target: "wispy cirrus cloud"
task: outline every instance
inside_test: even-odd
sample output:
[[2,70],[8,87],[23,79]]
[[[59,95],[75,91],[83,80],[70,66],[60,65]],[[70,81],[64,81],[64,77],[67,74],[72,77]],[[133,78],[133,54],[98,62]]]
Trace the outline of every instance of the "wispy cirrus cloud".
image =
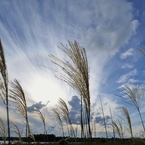
[[134,55],[134,51],[133,48],[131,48],[121,54],[120,57],[121,59],[125,59],[130,56],[133,56]]
[[137,79],[131,78],[128,80],[128,82],[133,84],[134,83],[139,82]]
[[122,66],[123,69],[128,68],[133,68],[135,66],[133,64],[129,64],[127,63]]
[[121,76],[120,77],[117,82],[118,83],[124,83],[130,80],[130,82],[132,78],[133,80],[132,76],[133,77],[137,74],[137,70],[135,69],[126,74]]

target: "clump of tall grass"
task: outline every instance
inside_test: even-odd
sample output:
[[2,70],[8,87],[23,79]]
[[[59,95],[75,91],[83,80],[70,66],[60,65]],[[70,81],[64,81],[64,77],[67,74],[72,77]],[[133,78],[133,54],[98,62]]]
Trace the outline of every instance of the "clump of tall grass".
[[0,79],[1,83],[1,93],[2,91],[1,97],[6,107],[7,117],[7,123],[8,137],[9,145],[10,145],[10,128],[9,113],[9,99],[8,84],[8,75],[6,63],[5,58],[3,47],[0,39],[0,73],[2,77],[2,79]]
[[130,134],[132,139],[133,139],[133,133],[131,120],[128,110],[125,106],[122,106],[121,108],[123,115],[124,118],[125,116],[125,119],[121,117],[125,122],[126,123],[128,127],[127,126],[127,130]]
[[4,142],[5,145],[6,141],[7,131],[6,126],[2,118],[0,116],[0,135],[2,138]]
[[58,78],[64,81],[65,82],[75,90],[80,95],[81,99],[81,121],[81,127],[83,133],[83,126],[82,115],[83,111],[82,107],[83,107],[82,103],[84,103],[85,110],[86,116],[87,132],[86,136],[91,139],[92,135],[90,121],[90,111],[91,105],[90,100],[89,81],[89,70],[87,58],[85,48],[81,47],[75,40],[74,43],[68,41],[69,46],[64,46],[62,43],[60,49],[69,57],[70,61],[65,60],[57,57],[53,55],[49,55],[50,59],[51,57],[51,62],[57,66],[60,67],[63,72]]
[[138,112],[141,122],[143,129],[144,135],[145,133],[145,127],[141,111],[141,103],[143,102],[144,98],[144,93],[145,93],[144,89],[141,88],[137,86],[132,87],[127,84],[125,84],[120,88],[120,92],[124,95],[120,95],[121,99],[122,97],[124,101],[125,102],[130,105]]
[[58,105],[59,111],[60,109],[60,114],[61,114],[63,119],[64,119],[66,123],[68,128],[69,136],[74,137],[75,137],[75,133],[71,122],[69,114],[69,110],[66,103],[63,99],[59,98]]
[[115,121],[113,121],[113,126],[115,131],[122,140],[124,137],[124,132],[122,122],[119,120]]
[[30,134],[30,132],[31,134],[28,120],[27,109],[27,103],[25,98],[25,94],[22,87],[17,79],[14,79],[13,83],[12,81],[11,84],[12,89],[10,91],[10,96],[11,100],[16,108],[20,114],[24,117],[26,126],[26,136],[27,138]]

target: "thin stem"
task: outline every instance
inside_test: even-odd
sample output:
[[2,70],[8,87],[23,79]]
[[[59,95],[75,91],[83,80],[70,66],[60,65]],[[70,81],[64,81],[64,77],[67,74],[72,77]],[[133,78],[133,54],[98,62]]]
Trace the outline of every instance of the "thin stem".
[[113,120],[111,108],[109,106],[110,116],[111,116],[111,120],[113,131],[114,144],[115,145],[115,129],[113,124]]
[[99,99],[100,97],[100,102],[102,111],[104,124],[105,129],[106,137],[108,140],[107,128],[106,121],[105,117],[104,110],[101,97],[100,95]]

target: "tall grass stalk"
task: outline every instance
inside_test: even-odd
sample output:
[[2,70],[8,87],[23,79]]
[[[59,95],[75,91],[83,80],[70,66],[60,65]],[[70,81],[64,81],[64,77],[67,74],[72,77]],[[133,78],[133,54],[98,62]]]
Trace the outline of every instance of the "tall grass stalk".
[[113,125],[116,132],[121,139],[123,139],[124,138],[123,127],[121,122],[120,121],[119,119],[117,122],[113,121]]
[[35,142],[36,141],[35,138],[34,134],[30,131],[29,133],[29,137]]
[[75,134],[72,124],[70,118],[69,114],[69,110],[67,106],[67,105],[64,100],[60,98],[58,102],[58,107],[60,111],[63,118],[65,119],[66,123],[67,125],[68,123],[68,125],[70,129],[69,128],[70,136],[75,138],[76,137]]
[[143,46],[142,48],[138,48],[138,49],[145,57],[145,48]]
[[[90,138],[92,137],[90,121],[90,100],[89,81],[89,70],[87,58],[85,48],[81,47],[75,40],[74,43],[73,43],[69,41],[68,40],[69,46],[64,46],[62,43],[60,49],[69,57],[70,61],[70,62],[63,59],[61,59],[53,55],[49,55],[50,59],[51,57],[51,62],[53,63],[62,69],[63,72],[64,73],[59,75],[61,76],[57,77],[65,82],[75,90],[81,97],[83,101],[84,102],[87,119],[87,129],[89,134],[88,137]],[[82,111],[82,109],[80,110]],[[82,112],[80,113],[82,114]],[[80,116],[82,117],[82,115]]]
[[[126,119],[122,119],[127,123],[128,127],[127,129],[130,134],[132,139],[133,139],[133,136],[132,125],[130,117],[128,110],[125,106],[122,106],[121,108],[123,115],[125,118]],[[122,117],[121,116],[121,118],[122,118]]]
[[10,91],[10,97],[15,106],[21,115],[24,117],[26,126],[26,137],[27,137],[29,136],[31,132],[30,131],[29,123],[28,122],[27,107],[27,103],[25,98],[25,94],[22,87],[21,86],[18,80],[16,79],[15,78],[13,82],[11,82],[11,85],[12,89]]
[[110,114],[111,118],[111,123],[113,131],[114,144],[115,145],[115,130],[113,118],[111,108],[109,107]]
[[105,130],[107,140],[108,139],[107,128],[106,120],[105,117],[104,110],[102,102],[101,96],[99,96],[100,100],[101,107],[103,118]]
[[17,136],[18,134],[19,142],[22,143],[20,130],[19,129],[17,125],[13,122],[10,123],[13,125],[13,131]]
[[81,131],[81,138],[85,137],[84,136],[84,130],[83,117],[83,113],[84,115],[83,110],[83,98],[81,96],[81,106],[80,113],[81,117],[80,117]]
[[36,108],[35,110],[39,118],[42,120],[44,129],[44,141],[46,144],[46,140],[45,135],[47,135],[46,125],[45,118],[41,111]]
[[126,96],[121,96],[119,97],[123,98],[124,101],[129,104],[136,109],[139,115],[142,125],[144,134],[145,134],[145,127],[141,112],[140,109],[142,101],[143,103],[144,95],[144,90],[138,87],[138,86],[131,88],[128,84],[124,84],[122,88],[120,89],[121,93],[124,93],[122,94]]
[[4,122],[2,118],[0,116],[0,135],[2,138],[4,142],[5,145],[6,143],[7,130]]
[[62,134],[64,138],[64,132],[62,120],[60,115],[57,109],[55,108],[52,109],[53,115],[60,125],[62,130]]
[[4,53],[3,47],[0,39],[0,71],[2,78],[1,82],[2,84],[2,88],[1,86],[2,93],[3,91],[1,98],[2,96],[3,101],[6,106],[7,120],[8,139],[9,145],[10,145],[10,127],[9,112],[9,96],[8,92],[9,94],[8,89],[8,75],[6,63]]

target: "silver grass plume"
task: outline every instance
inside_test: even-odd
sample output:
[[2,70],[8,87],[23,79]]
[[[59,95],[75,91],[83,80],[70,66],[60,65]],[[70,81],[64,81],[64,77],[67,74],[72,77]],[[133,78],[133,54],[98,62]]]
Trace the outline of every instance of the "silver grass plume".
[[121,139],[123,139],[124,138],[123,133],[123,128],[122,124],[118,119],[116,123],[116,121],[113,121],[113,126],[116,132]]
[[65,120],[67,125],[69,125],[70,129],[68,129],[68,132],[71,132],[70,136],[71,134],[71,137],[75,137],[74,129],[73,128],[70,118],[69,114],[69,110],[66,103],[65,102],[62,98],[59,98],[58,105],[58,107],[60,111],[60,113],[63,119],[64,117]]
[[122,106],[121,108],[123,115],[125,118],[126,119],[122,119],[127,123],[128,127],[127,129],[131,136],[132,139],[133,137],[132,125],[130,117],[128,110],[125,106]]
[[144,134],[145,134],[145,127],[142,115],[140,110],[141,108],[141,103],[143,102],[144,98],[144,96],[145,90],[137,86],[136,86],[132,88],[128,84],[124,84],[122,87],[121,89],[120,87],[120,92],[124,95],[117,95],[122,98],[123,98],[123,99],[126,103],[130,105],[137,110],[138,113],[141,120],[142,125]]
[[21,143],[22,143],[20,130],[19,129],[17,125],[13,122],[10,123],[13,125],[13,130],[12,131],[18,136],[20,144]]
[[21,86],[18,80],[16,79],[15,78],[13,82],[11,82],[11,85],[12,89],[10,91],[10,96],[12,103],[14,103],[15,106],[19,113],[25,118],[26,130],[26,136],[27,138],[30,134],[30,131],[28,119],[27,110],[27,103],[25,98],[25,94],[22,87]]
[[[69,41],[68,40],[69,46],[64,46],[62,43],[60,49],[70,58],[71,62],[61,59],[53,55],[49,55],[49,56],[52,60],[51,59],[52,63],[53,63],[62,69],[63,73],[58,78],[64,81],[65,82],[75,90],[81,96],[81,100],[83,100],[85,107],[86,114],[87,118],[87,123],[89,138],[93,137],[92,136],[91,132],[90,119],[90,100],[89,81],[89,70],[87,58],[85,48],[81,47],[75,40],[74,43],[73,43]],[[82,120],[82,104],[81,106],[81,120]],[[83,131],[83,126],[82,121],[81,122],[81,127]]]
[[9,121],[10,123],[9,118],[9,101],[8,86],[8,77],[7,68],[5,60],[4,52],[3,47],[0,39],[0,71],[2,78],[0,81],[1,81],[0,83],[2,84],[0,86],[1,90],[1,97],[3,101],[6,106],[7,118],[8,136],[9,145],[10,145],[10,125]]

